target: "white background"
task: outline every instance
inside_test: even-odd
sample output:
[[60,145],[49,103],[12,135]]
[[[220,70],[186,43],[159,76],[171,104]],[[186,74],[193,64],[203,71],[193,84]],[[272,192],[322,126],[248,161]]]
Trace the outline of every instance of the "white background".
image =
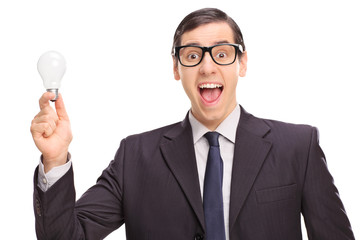
[[[33,186],[32,182],[33,172],[39,160],[39,153],[34,144],[29,130],[31,121],[38,111],[38,100],[44,91],[36,66],[39,56],[45,51],[56,50],[62,53],[67,61],[67,69],[61,90],[71,120],[74,138],[70,148],[74,163],[77,198],[93,184],[115,154],[121,139],[131,134],[138,133],[182,120],[191,104],[183,92],[181,84],[173,79],[170,52],[175,29],[184,16],[194,10],[205,7],[218,7],[233,17],[242,30],[249,57],[247,78],[240,78],[237,91],[238,101],[249,112],[257,116],[290,122],[311,124],[318,127],[321,135],[320,142],[327,157],[328,166],[335,180],[356,236],[360,236],[359,152],[360,118],[359,102],[360,60],[359,8],[355,0],[293,0],[179,1],[94,1],[12,0],[0,2],[0,98],[1,110],[0,125],[1,181],[2,185],[0,202],[2,223],[1,239],[36,239],[32,199]],[[110,235],[107,239],[125,239],[124,227]]]

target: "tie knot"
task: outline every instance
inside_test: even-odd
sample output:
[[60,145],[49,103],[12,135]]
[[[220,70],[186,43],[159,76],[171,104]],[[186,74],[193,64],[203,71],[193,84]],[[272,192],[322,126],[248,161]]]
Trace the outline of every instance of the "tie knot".
[[208,141],[210,146],[219,147],[219,145],[218,138],[220,134],[217,132],[208,132],[204,135],[205,137]]

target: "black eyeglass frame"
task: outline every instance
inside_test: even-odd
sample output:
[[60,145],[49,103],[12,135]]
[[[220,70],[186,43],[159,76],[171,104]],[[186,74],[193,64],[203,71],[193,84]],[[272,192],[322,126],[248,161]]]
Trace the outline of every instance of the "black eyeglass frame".
[[[226,65],[230,65],[234,63],[239,52],[241,56],[242,52],[243,54],[243,48],[241,44],[234,44],[229,43],[225,43],[221,44],[217,44],[212,46],[206,47],[204,47],[196,45],[184,45],[176,47],[174,47],[174,53],[171,55],[176,56],[182,66],[189,67],[194,67],[200,64],[206,52],[210,52],[209,53],[213,61],[217,64],[222,66]],[[226,45],[233,46],[235,49],[235,55],[234,59],[231,63],[225,64],[218,63],[214,58],[211,52],[213,48],[219,46],[224,46],[222,45]],[[181,62],[179,53],[181,48],[185,48],[186,47],[196,47],[201,49],[202,51],[201,59],[200,60],[197,64],[191,65],[186,65]]]

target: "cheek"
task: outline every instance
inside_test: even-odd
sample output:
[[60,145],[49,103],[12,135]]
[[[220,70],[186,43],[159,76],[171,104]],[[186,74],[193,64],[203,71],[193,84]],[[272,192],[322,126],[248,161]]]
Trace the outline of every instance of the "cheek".
[[181,66],[179,66],[178,70],[179,72],[179,76],[180,74],[181,79],[186,79],[190,78],[193,74],[194,76],[193,70],[192,68],[188,68]]
[[179,75],[184,87],[187,86],[187,88],[189,88],[195,86],[196,78],[196,74],[193,70],[192,72],[193,69],[187,69],[179,68]]
[[230,82],[228,82],[228,85],[230,92],[235,93],[236,91],[236,89],[238,81],[238,76],[236,75],[237,76],[232,76],[232,78]]
[[238,61],[238,64],[236,64],[236,68],[235,73],[238,77],[240,76],[241,68],[242,67],[240,63]]
[[195,82],[188,73],[183,71],[179,71],[179,73],[182,85],[186,93],[190,98],[191,96],[196,90],[194,82]]
[[223,73],[224,74],[223,77],[224,78],[227,85],[231,87],[231,88],[236,86],[238,81],[240,69],[240,65],[238,64],[235,65],[231,67],[233,68],[226,69]]

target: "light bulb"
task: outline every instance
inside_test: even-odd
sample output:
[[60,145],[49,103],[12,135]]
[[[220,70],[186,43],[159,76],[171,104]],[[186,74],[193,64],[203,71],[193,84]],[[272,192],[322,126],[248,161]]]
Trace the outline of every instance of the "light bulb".
[[59,53],[55,51],[48,51],[41,55],[39,59],[37,64],[37,68],[41,77],[42,77],[44,86],[47,91],[55,93],[55,98],[51,101],[55,101],[58,97],[58,89],[59,89],[61,85],[61,81],[66,69],[66,63],[64,57]]

